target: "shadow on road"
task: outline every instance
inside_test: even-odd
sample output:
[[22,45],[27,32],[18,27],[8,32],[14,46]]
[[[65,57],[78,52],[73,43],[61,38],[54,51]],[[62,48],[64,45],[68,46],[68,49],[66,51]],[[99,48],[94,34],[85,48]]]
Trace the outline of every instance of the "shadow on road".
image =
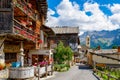
[[86,69],[84,70],[89,69],[93,69],[88,66],[89,65],[83,64],[77,64],[78,68],[81,69]]
[[[81,64],[77,64],[78,68],[79,69],[86,70],[90,70],[93,69],[89,66],[85,64],[79,63]],[[96,80],[100,80],[98,76],[96,76],[93,72],[92,74],[98,79]]]

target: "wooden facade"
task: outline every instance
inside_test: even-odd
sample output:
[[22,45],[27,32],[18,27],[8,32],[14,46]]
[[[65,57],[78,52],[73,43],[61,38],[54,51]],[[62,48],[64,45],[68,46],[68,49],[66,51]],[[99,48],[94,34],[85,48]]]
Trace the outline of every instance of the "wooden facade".
[[73,51],[77,51],[77,47],[80,43],[79,36],[78,37],[79,32],[79,28],[77,27],[54,27],[52,28],[56,35],[57,36],[51,36],[49,37],[49,41],[52,42],[52,43],[57,45],[61,40],[63,42],[65,46],[70,46],[71,47]]
[[40,36],[40,28],[44,23],[45,19],[46,21],[47,8],[47,4],[46,0],[28,0],[0,0],[0,35],[1,37],[5,36],[4,45],[4,53],[8,53],[8,56],[10,52],[11,54],[15,53],[16,54],[20,52],[20,44],[21,40],[23,42],[23,46],[24,52],[25,53],[29,52],[30,49],[39,49],[40,47],[40,42],[39,44]]
[[[9,71],[10,72],[9,77],[11,78],[22,79],[29,78],[34,76],[34,71],[32,66],[31,68],[31,65],[37,62],[43,61],[44,57],[48,60],[52,58],[50,57],[51,53],[50,51],[50,47],[48,45],[48,41],[47,39],[49,35],[54,35],[54,33],[50,27],[45,26],[45,22],[47,14],[47,10],[48,6],[47,4],[47,0],[0,0],[0,64],[6,63],[7,65],[10,64],[12,64],[14,62],[20,62],[20,66],[22,67],[14,68],[10,68]],[[51,69],[48,69],[47,73],[52,70],[52,64],[47,67]],[[35,51],[38,53],[32,55],[30,51]],[[45,51],[48,51],[50,54],[49,56],[49,54],[45,55],[44,53]],[[31,75],[24,75],[28,73],[31,73]],[[30,61],[32,61],[32,64],[30,64]],[[36,51],[39,50],[40,52],[38,52]],[[38,58],[37,60],[36,62],[36,58]],[[42,51],[40,50],[44,51],[44,52],[41,52]],[[19,72],[19,73],[17,72],[18,70]],[[14,74],[17,73],[19,74]],[[10,66],[12,65],[8,65]]]
[[53,57],[53,54],[51,50],[53,49],[51,48],[49,43],[51,42],[48,40],[48,39],[50,35],[55,36],[54,31],[50,28],[44,25],[42,25],[41,28],[40,33],[41,31],[40,35],[41,39],[40,41],[41,45],[40,44],[40,49],[36,50],[31,50],[30,53],[32,55],[30,55],[32,59],[31,64],[34,65],[35,63],[42,62],[46,57],[47,62],[48,61]]
[[55,36],[49,36],[48,41],[51,43],[49,43],[51,48],[53,48],[57,47],[57,46],[61,40],[63,42],[64,46],[71,46],[69,47],[73,50],[74,56],[73,57],[73,61],[71,62],[76,61],[76,57],[80,56],[79,55],[78,48],[77,48],[80,43],[79,36],[78,37],[79,32],[79,28],[77,27],[52,27],[52,29],[55,33]]

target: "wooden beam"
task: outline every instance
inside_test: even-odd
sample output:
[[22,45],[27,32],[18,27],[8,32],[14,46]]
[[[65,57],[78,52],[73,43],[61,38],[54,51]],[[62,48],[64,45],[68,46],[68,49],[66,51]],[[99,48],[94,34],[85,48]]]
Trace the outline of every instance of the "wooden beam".
[[0,8],[0,12],[9,12],[13,10],[9,8]]

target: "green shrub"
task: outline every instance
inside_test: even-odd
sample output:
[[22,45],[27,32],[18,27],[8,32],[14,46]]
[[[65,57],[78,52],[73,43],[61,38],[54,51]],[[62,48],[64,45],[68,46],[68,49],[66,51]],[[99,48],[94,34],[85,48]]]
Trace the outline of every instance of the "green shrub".
[[68,62],[72,60],[73,53],[71,48],[68,46],[64,46],[63,42],[60,41],[60,42],[56,48],[55,49],[54,59],[55,63],[60,64],[65,64],[63,63]]
[[[108,76],[106,75],[107,74],[109,73],[110,75],[119,79],[120,75],[120,70],[119,69],[115,69],[105,68],[97,67],[97,69],[102,70],[100,71],[107,73],[105,74],[104,73],[102,77],[104,79],[102,80],[107,80]],[[101,73],[100,72],[96,73],[99,75],[97,76],[101,76]],[[116,79],[110,78],[110,80],[114,80]]]
[[69,65],[63,64],[55,64],[54,67],[55,72],[56,71],[60,71],[61,72],[69,70],[70,66],[69,68]]
[[101,71],[105,70],[101,67],[97,66],[96,68]]

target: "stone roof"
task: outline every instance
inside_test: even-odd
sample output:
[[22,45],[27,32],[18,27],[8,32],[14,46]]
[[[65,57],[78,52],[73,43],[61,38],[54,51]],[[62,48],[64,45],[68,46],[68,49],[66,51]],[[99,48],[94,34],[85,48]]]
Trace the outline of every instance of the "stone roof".
[[79,31],[79,27],[52,27],[52,28],[56,35],[57,34],[70,34],[77,33],[78,35]]

